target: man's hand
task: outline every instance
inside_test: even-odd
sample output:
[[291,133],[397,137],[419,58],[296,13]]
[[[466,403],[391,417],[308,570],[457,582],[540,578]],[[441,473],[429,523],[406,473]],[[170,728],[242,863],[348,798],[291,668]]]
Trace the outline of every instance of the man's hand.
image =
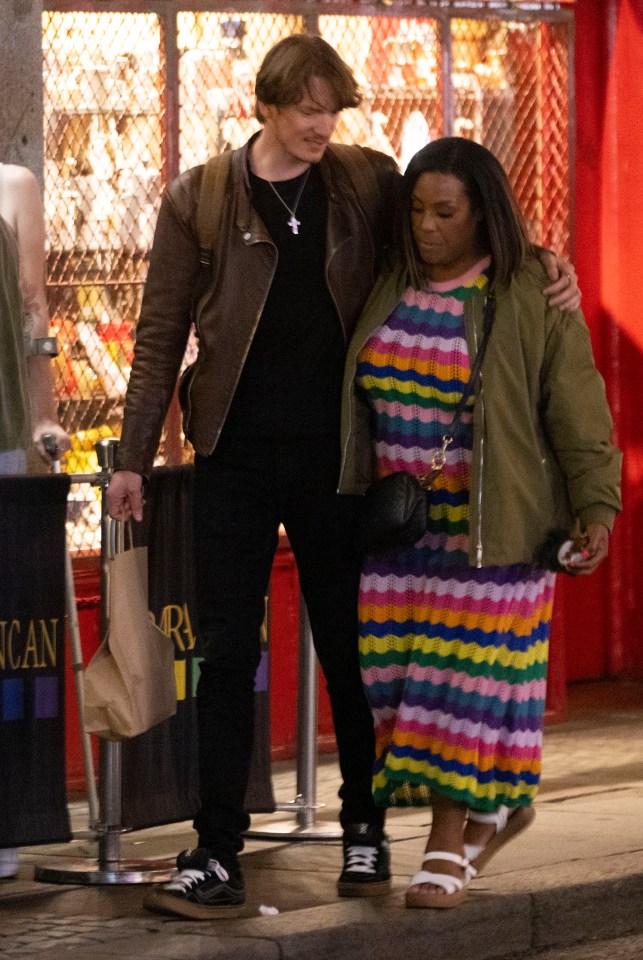
[[588,575],[594,572],[599,565],[608,555],[609,531],[603,524],[588,524],[586,530],[587,540],[583,547],[582,554],[582,559],[567,564],[567,571],[575,575]]
[[542,292],[547,296],[549,306],[558,307],[562,310],[576,310],[580,306],[581,298],[581,292],[578,286],[578,280],[576,272],[572,264],[547,250],[539,250],[539,256],[547,271],[549,277],[553,282]]
[[140,474],[129,471],[116,471],[106,491],[108,514],[113,520],[125,521],[132,517],[137,521],[141,521],[143,516],[143,508],[145,503],[142,490],[143,479]]

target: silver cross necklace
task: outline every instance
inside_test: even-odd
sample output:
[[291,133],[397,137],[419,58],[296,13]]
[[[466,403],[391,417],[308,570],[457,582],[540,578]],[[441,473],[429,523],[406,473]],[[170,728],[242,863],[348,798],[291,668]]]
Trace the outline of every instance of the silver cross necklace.
[[298,191],[292,208],[288,205],[270,180],[267,181],[273,192],[284,207],[289,212],[290,216],[287,223],[290,228],[293,235],[298,235],[299,231],[298,229],[302,222],[296,218],[296,212],[311,169],[309,165]]

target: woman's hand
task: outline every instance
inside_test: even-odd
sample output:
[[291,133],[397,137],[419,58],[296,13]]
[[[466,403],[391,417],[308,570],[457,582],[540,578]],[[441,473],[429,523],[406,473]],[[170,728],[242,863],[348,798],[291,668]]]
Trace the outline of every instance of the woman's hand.
[[562,310],[576,310],[580,306],[581,298],[581,292],[578,286],[578,278],[573,265],[567,261],[558,257],[548,250],[543,250],[538,253],[549,277],[553,282],[542,291],[548,299],[548,306],[557,307]]
[[587,541],[582,550],[582,559],[567,564],[566,568],[569,573],[575,575],[588,575],[594,572],[600,564],[608,555],[609,531],[603,524],[589,524],[586,529]]
[[[65,430],[55,420],[45,419],[37,423],[33,430],[32,439],[39,454],[46,463],[50,465],[55,460],[60,459],[71,446],[69,437]],[[43,442],[44,438],[48,438],[46,447]]]

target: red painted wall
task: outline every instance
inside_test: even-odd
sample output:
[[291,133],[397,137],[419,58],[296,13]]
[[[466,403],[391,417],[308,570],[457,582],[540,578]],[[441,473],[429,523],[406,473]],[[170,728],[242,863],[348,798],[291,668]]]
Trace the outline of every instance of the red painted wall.
[[615,438],[625,455],[623,494],[624,514],[618,521],[611,542],[609,563],[589,581],[561,582],[558,601],[569,680],[615,675],[627,671],[643,672],[643,646],[638,615],[643,584],[643,417],[639,411],[638,387],[643,378],[643,313],[639,297],[643,267],[643,0],[577,0],[575,57],[576,117],[576,242],[574,258],[583,292],[583,308],[591,331],[597,362],[604,376],[615,421]]
[[[297,737],[297,705],[299,637],[299,583],[295,560],[285,538],[280,545],[275,558],[271,581],[270,610],[270,695],[272,755],[274,759],[288,759],[296,755]],[[322,672],[318,670],[318,750],[323,751],[332,751],[336,749],[330,705]]]
[[[100,570],[98,560],[76,560],[74,564],[74,574],[79,626],[81,638],[83,664],[87,664],[99,646],[100,640]],[[66,781],[69,791],[83,791],[85,786],[85,776],[77,699],[69,636],[66,631],[66,722],[65,726],[66,748]],[[94,770],[98,771],[98,739],[91,737],[94,757]]]

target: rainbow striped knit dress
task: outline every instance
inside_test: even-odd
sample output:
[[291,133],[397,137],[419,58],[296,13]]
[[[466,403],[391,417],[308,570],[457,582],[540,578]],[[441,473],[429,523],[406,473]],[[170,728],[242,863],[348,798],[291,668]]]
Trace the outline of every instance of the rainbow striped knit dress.
[[[549,634],[555,575],[527,565],[478,568],[468,566],[470,476],[473,430],[471,410],[466,411],[432,495],[428,534],[412,548],[364,559],[359,602],[361,669],[377,732],[373,790],[377,805],[427,805],[433,788],[475,810],[491,811],[504,804],[512,807],[531,804],[539,783]],[[372,408],[377,466],[380,477],[401,468],[416,474],[424,472],[469,378],[470,364],[464,330],[464,300],[487,285],[488,259],[455,281],[432,284],[427,293],[408,288],[387,321],[372,334],[358,357],[357,383]]]

